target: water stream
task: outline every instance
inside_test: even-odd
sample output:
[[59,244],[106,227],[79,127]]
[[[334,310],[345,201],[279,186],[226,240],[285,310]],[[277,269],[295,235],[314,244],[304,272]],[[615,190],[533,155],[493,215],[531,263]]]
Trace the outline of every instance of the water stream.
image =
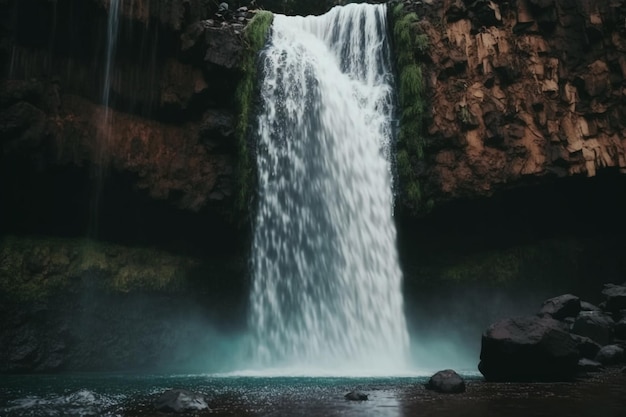
[[392,144],[393,80],[387,36],[385,5],[353,4],[333,9],[323,16],[293,17],[275,15],[269,44],[261,56],[262,76],[261,83],[262,109],[258,121],[258,150],[259,205],[256,219],[252,258],[253,280],[250,320],[256,364],[261,367],[299,369],[303,373],[316,373],[324,370],[339,374],[387,374],[405,371],[407,366],[408,336],[403,309],[401,286],[402,276],[397,256],[389,150]]

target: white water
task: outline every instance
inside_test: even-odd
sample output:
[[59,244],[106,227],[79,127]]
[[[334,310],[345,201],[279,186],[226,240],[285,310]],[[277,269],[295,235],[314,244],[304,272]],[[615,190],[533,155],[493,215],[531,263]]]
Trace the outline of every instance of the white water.
[[105,77],[103,89],[103,104],[108,112],[111,85],[112,79],[112,71],[114,64],[114,58],[116,50],[118,33],[119,19],[119,6],[120,0],[110,0],[107,29],[107,40],[105,66]]
[[386,10],[384,5],[354,4],[335,8],[324,16],[294,17],[275,15],[270,43],[262,55],[261,93],[263,106],[258,122],[259,207],[256,219],[252,258],[253,282],[249,323],[253,333],[253,356],[257,367],[278,369],[298,374],[300,369],[316,374],[401,374],[407,371],[408,341],[401,289],[402,278],[396,247],[396,232],[392,217],[393,203],[389,148],[392,138],[392,76],[386,30]]

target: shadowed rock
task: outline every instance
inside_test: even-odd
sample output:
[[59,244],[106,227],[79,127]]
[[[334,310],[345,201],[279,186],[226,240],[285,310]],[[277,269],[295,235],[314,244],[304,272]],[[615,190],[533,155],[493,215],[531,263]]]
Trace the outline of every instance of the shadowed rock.
[[433,375],[425,386],[426,389],[432,390],[443,393],[462,393],[466,390],[465,382],[462,377],[453,370],[448,369],[440,371]]
[[579,355],[577,345],[568,332],[563,324],[551,318],[531,316],[505,319],[492,324],[482,336],[482,345],[479,369],[488,381],[544,381],[571,380],[576,374]]
[[567,317],[576,317],[581,309],[581,303],[579,298],[571,294],[566,294],[546,300],[541,307],[540,314],[545,314],[549,315],[555,319],[561,320]]
[[580,310],[583,311],[592,311],[599,312],[602,310],[597,306],[595,306],[595,305],[585,301],[581,301],[580,306],[581,306]]
[[581,371],[588,372],[598,372],[602,370],[603,368],[602,364],[596,361],[591,360],[586,358],[582,358],[578,363],[579,368]]
[[624,350],[622,347],[615,345],[609,345],[603,347],[596,356],[595,360],[600,363],[604,365],[613,365],[618,364],[624,361]]
[[611,342],[613,335],[613,328],[615,324],[611,317],[602,313],[589,311],[591,312],[581,312],[572,326],[572,333],[590,338],[601,345],[606,345]]
[[345,400],[356,401],[361,401],[368,400],[368,395],[358,391],[352,391],[344,395]]
[[613,312],[616,312],[623,309],[626,309],[626,286],[622,286],[610,284],[606,284],[602,294],[606,296],[606,310]]
[[574,334],[571,334],[572,338],[575,342],[579,351],[581,357],[589,359],[595,358],[597,354],[600,350],[601,346],[592,340],[590,338]]

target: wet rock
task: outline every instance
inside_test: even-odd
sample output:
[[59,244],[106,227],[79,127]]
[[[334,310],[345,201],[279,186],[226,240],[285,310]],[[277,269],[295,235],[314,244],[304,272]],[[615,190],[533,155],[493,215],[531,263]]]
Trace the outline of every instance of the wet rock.
[[209,408],[203,395],[201,394],[181,389],[174,389],[166,391],[155,401],[154,406],[157,411],[168,412],[174,412],[179,413],[197,411],[208,410]]
[[583,311],[593,311],[598,312],[603,311],[599,308],[601,307],[595,306],[595,305],[585,301],[581,301],[580,306],[581,307],[580,310]]
[[615,285],[611,284],[606,284],[602,294],[606,296],[606,311],[616,312],[623,309],[626,309],[626,286]]
[[590,338],[574,334],[571,334],[572,338],[575,342],[579,351],[581,357],[591,359],[595,358],[601,347],[599,344],[590,339]]
[[465,382],[462,377],[453,370],[447,369],[435,373],[425,385],[426,389],[432,390],[443,393],[462,393],[466,390]]
[[514,318],[501,320],[491,325],[482,336],[482,344],[479,369],[488,381],[542,381],[569,380],[575,376],[579,355],[577,344],[572,338],[563,324],[551,318],[531,316]]
[[358,391],[352,391],[344,395],[345,400],[356,401],[361,401],[368,400],[368,395]]
[[614,330],[614,334],[615,338],[623,340],[626,340],[626,318],[622,318],[618,323],[616,323]]
[[607,345],[602,348],[598,353],[595,359],[598,362],[604,365],[613,365],[618,364],[624,361],[624,349],[617,345]]
[[561,320],[567,317],[576,317],[581,309],[581,303],[579,298],[571,294],[567,294],[549,299],[544,302],[540,310],[540,314],[547,314],[558,320]]
[[243,48],[244,48],[241,36],[235,33],[235,29],[229,25],[218,28],[209,27],[205,29],[205,37],[204,41],[206,46],[206,52],[203,60],[208,64],[228,69],[233,69],[239,67],[241,60]]
[[600,363],[596,361],[585,358],[584,358],[580,360],[579,359],[578,366],[581,371],[588,372],[598,372],[602,370],[604,366]]
[[611,342],[613,335],[613,328],[615,324],[613,320],[608,315],[598,312],[581,312],[577,318],[572,328],[572,333],[583,336],[588,337],[600,345],[606,345]]

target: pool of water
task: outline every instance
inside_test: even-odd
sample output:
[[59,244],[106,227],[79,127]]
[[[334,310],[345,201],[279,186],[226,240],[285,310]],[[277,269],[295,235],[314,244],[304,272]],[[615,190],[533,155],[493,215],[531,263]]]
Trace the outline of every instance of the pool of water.
[[[411,416],[511,416],[515,417],[544,416],[626,417],[626,375],[616,371],[571,383],[543,384],[488,384],[475,374],[467,375],[467,392],[456,395],[439,394],[423,389],[426,377],[366,378],[314,377],[283,377],[204,375],[139,375],[105,374],[25,376],[0,376],[0,415],[8,417],[17,416],[121,416],[154,415],[151,404],[159,393],[171,388],[182,388],[206,394],[211,411],[206,415],[231,416],[386,416],[392,417]],[[346,401],[342,396],[352,390],[359,390],[369,394],[369,400],[361,402]]]

